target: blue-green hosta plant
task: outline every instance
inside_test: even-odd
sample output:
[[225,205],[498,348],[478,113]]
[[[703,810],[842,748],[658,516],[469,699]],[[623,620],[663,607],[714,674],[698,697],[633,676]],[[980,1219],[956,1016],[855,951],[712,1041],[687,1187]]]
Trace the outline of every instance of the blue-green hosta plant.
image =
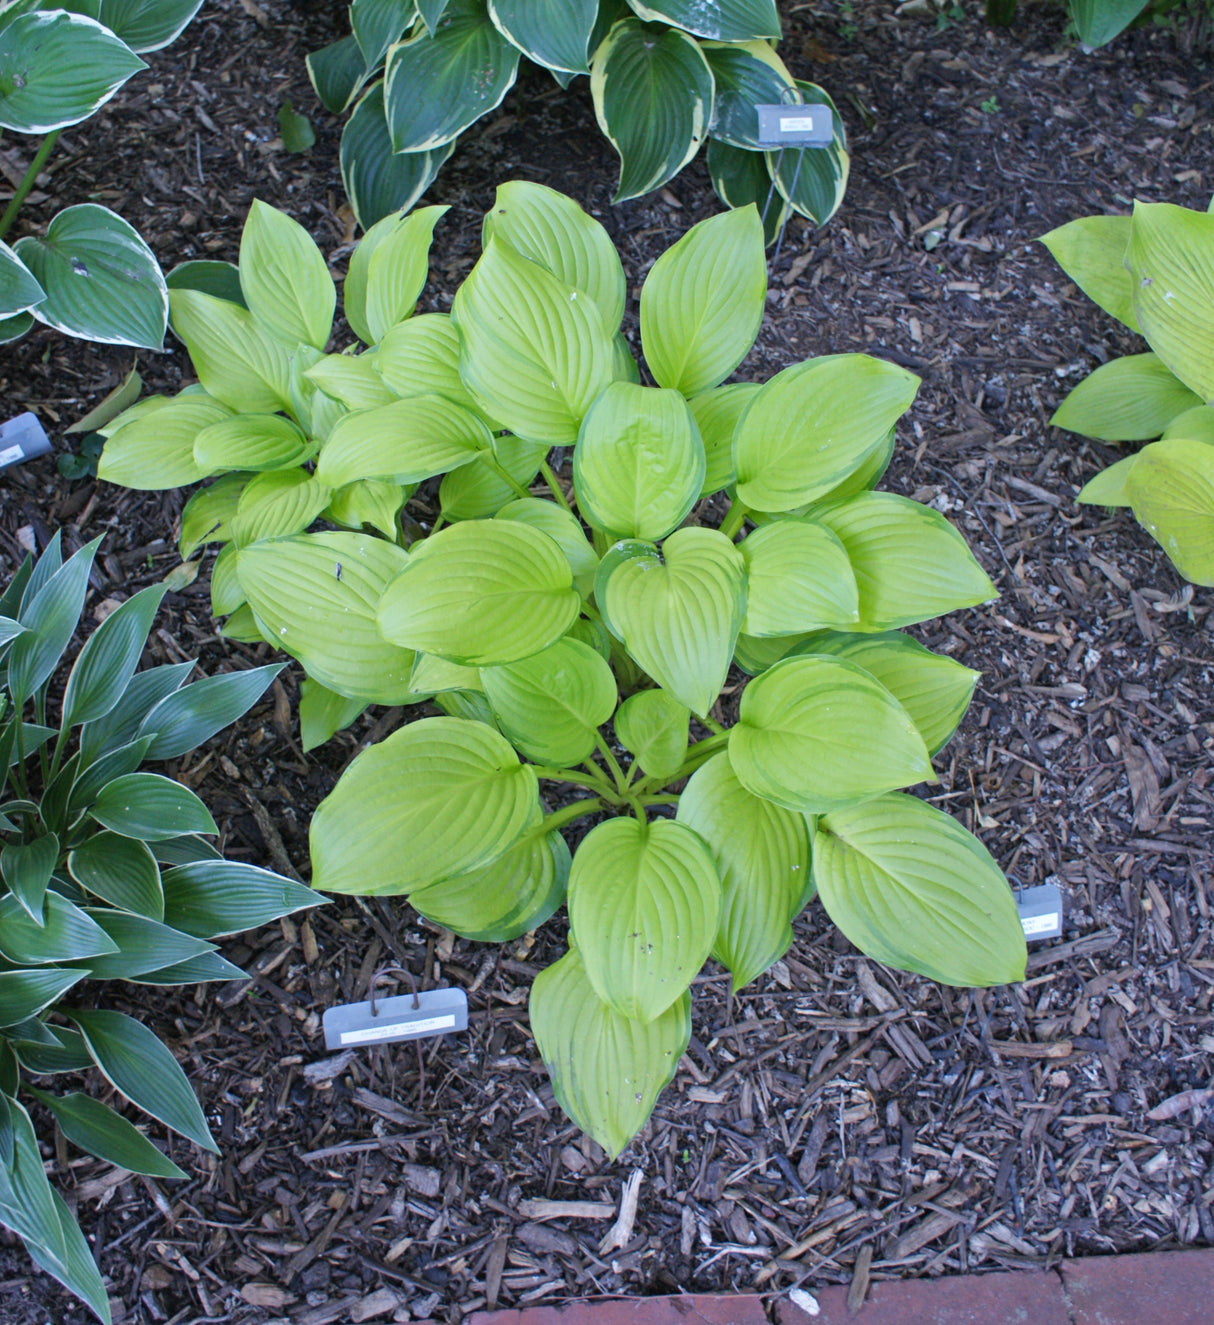
[[1202,585],[1214,585],[1214,215],[1173,205],[1136,203],[1131,216],[1095,216],[1073,221],[1042,238],[1069,277],[1104,310],[1145,339],[1151,351],[1115,359],[1101,366],[1070,392],[1050,421],[1056,426],[1107,442],[1151,442],[1093,478],[1079,494],[1078,501],[1107,507],[1128,506],[1186,579]]
[[[499,104],[515,82],[522,56],[549,70],[564,88],[579,75],[589,74],[596,117],[621,160],[616,202],[650,193],[677,175],[707,141],[707,165],[719,196],[729,207],[768,202],[769,238],[791,208],[821,226],[834,214],[845,192],[849,163],[842,123],[823,89],[794,79],[773,50],[781,25],[774,0],[447,0],[354,0],[350,7],[351,35],[309,57],[308,65],[318,96],[335,115],[354,108],[342,134],[341,161],[344,184],[359,222],[367,227],[392,211],[411,208],[424,193],[466,129]],[[835,142],[828,148],[778,156],[760,150],[755,104],[829,103],[834,114]]]
[[195,14],[202,0],[0,0],[0,129],[43,137],[21,182],[0,219],[0,344],[20,338],[37,320],[67,335],[105,343],[161,348],[167,320],[166,280],[151,250],[135,229],[109,209],[90,202],[59,211],[42,235],[26,235],[11,246],[3,242],[35,180],[53,150],[62,130],[87,120],[135,74],[148,66],[139,56],[173,42]]
[[[211,590],[230,632],[279,645],[304,665],[304,742],[321,741],[370,704],[434,705],[352,763],[311,823],[313,885],[324,892],[404,895],[421,914],[475,940],[502,941],[540,924],[567,900],[571,951],[534,983],[531,1022],[563,1108],[614,1155],[644,1123],[689,1038],[689,984],[711,954],[745,986],[788,949],[792,921],[815,893],[851,940],[883,961],[957,984],[990,984],[1022,978],[1026,949],[1010,891],[989,854],[958,822],[903,789],[934,780],[931,761],[965,712],[977,674],[918,645],[902,628],[993,597],[993,587],[956,530],[934,509],[874,490],[918,380],[896,366],[854,353],[807,360],[761,384],[731,380],[761,325],[767,292],[762,225],[753,205],[700,223],[653,264],[639,299],[647,385],[619,329],[627,294],[624,269],[604,229],[562,194],[519,183],[502,186],[484,227],[484,253],[458,291],[450,315],[414,314],[438,208],[379,222],[355,252],[345,284],[345,316],[367,348],[324,355],[336,298],[322,258],[295,223],[258,204],[246,224],[238,278],[248,308],[193,292],[174,292],[173,318],[201,380],[173,401],[148,400],[113,422],[99,474],[131,486],[170,487],[215,475],[184,510],[182,552],[220,542]],[[572,493],[549,465],[550,448],[572,448]],[[563,831],[583,817],[594,821],[572,858]],[[743,689],[727,685],[733,663],[754,677]],[[730,494],[723,522],[706,498]]]
[[0,1224],[20,1236],[35,1262],[109,1321],[108,1295],[81,1231],[44,1171],[38,1125],[52,1120],[71,1144],[118,1167],[168,1180],[187,1176],[123,1114],[88,1088],[55,1089],[55,1075],[90,1073],[103,1095],[121,1097],[186,1139],[213,1152],[216,1146],[190,1084],[168,1048],[141,1021],[97,1005],[96,981],[123,980],[154,988],[236,978],[242,973],[216,952],[215,937],[243,930],[315,903],[315,893],[279,875],[247,865],[226,863],[205,838],[218,831],[203,802],[187,788],[140,765],[181,756],[239,717],[258,699],[280,668],[271,666],[186,683],[192,662],[135,671],[165,586],[148,587],[128,598],[95,629],[64,677],[59,663],[78,626],[97,541],[63,561],[58,534],[35,564],[29,558],[0,595]]

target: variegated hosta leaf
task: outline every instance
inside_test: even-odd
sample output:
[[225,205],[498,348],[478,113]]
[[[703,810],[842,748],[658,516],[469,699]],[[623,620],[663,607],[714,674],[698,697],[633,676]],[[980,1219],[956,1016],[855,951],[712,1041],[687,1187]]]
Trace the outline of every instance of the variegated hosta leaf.
[[644,1022],[654,1021],[685,992],[709,954],[718,927],[723,889],[713,859],[703,841],[686,826],[666,819],[645,822],[621,817],[596,825],[579,844],[569,879],[568,907],[573,938],[595,992],[619,1014]]
[[756,206],[763,222],[765,244],[769,247],[775,242],[788,217],[789,211],[786,199],[773,185],[766,152],[735,148],[712,135],[709,140],[706,156],[706,165],[714,188],[721,201],[731,208],[740,208],[752,204]]
[[680,770],[688,750],[689,709],[660,688],[638,691],[621,704],[614,718],[615,735],[623,747],[634,755],[639,766],[648,777],[671,780]]
[[781,34],[780,22],[774,0],[686,0],[627,0],[632,8],[645,20],[669,23],[697,36],[723,42],[747,42],[755,39],[778,38]]
[[912,796],[895,793],[820,819],[813,841],[813,868],[819,896],[831,919],[860,950],[895,968],[915,972],[946,984],[962,986],[998,985],[1023,980],[1026,960],[1025,940],[1011,889],[996,864],[981,843],[952,818]]
[[849,178],[850,160],[843,123],[829,95],[818,85],[796,80],[804,104],[824,104],[830,107],[834,125],[834,141],[829,147],[766,153],[768,168],[777,187],[792,209],[821,227],[831,218],[842,202]]
[[1202,399],[1190,390],[1152,353],[1120,357],[1100,366],[1070,392],[1050,420],[1050,425],[1108,442],[1147,440],[1158,437],[1177,416],[1203,404]]
[[870,673],[847,661],[824,657],[795,657],[778,662],[746,687],[729,741],[730,761],[742,785],[751,793],[802,813],[826,813],[901,787],[935,779],[927,749],[907,710]]
[[1140,451],[1124,485],[1137,519],[1162,546],[1182,576],[1199,585],[1214,585],[1214,446],[1199,440],[1176,438],[1155,443]]
[[754,151],[759,149],[758,105],[784,104],[789,101],[789,88],[794,90],[792,101],[800,101],[800,93],[790,73],[769,45],[763,41],[736,43],[704,42],[702,49],[714,76],[716,92],[711,133],[714,141],[719,140],[736,148]]
[[733,974],[732,990],[736,993],[786,952],[792,941],[791,923],[811,891],[809,833],[804,816],[749,793],[739,781],[724,750],[694,772],[679,800],[678,819],[701,837],[711,853],[723,883],[723,907],[711,954]]
[[488,0],[489,15],[498,30],[532,60],[552,70],[579,73],[588,73],[588,45],[598,12],[598,0]]
[[615,1158],[646,1123],[662,1090],[672,1079],[691,1036],[690,997],[686,993],[657,1018],[646,1024],[622,1016],[599,999],[588,979],[580,954],[574,950],[538,975],[532,987],[529,1006],[531,1026],[559,1103],[568,1116]]
[[1124,263],[1132,225],[1130,217],[1101,215],[1076,219],[1047,233],[1041,239],[1067,275],[1100,307],[1132,330],[1139,330],[1133,310],[1133,292],[1132,279]]
[[447,717],[425,719],[409,724],[355,758],[315,813],[309,833],[314,887],[321,891],[375,895],[410,892],[486,865],[506,852],[532,822],[537,804],[537,777],[501,735],[482,723]]
[[843,628],[859,619],[858,588],[845,547],[827,526],[811,521],[777,520],[750,533],[739,545],[747,569],[747,613],[742,625],[743,633],[753,636],[780,636],[826,628]]

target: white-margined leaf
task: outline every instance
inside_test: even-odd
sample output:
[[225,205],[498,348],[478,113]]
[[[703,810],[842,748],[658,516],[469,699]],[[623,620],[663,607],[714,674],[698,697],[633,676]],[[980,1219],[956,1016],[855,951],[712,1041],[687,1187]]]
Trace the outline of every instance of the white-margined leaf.
[[791,209],[808,218],[817,226],[823,226],[836,212],[845,194],[850,170],[850,159],[843,122],[829,95],[819,85],[796,80],[803,104],[826,104],[831,110],[834,129],[834,140],[828,147],[766,153],[768,169],[777,187]]
[[627,0],[631,7],[643,18],[650,21],[670,23],[700,37],[727,42],[744,42],[758,39],[779,38],[782,29],[774,0],[713,0],[709,3],[698,0]]
[[488,0],[488,12],[498,30],[532,60],[552,70],[579,73],[588,73],[588,45],[598,12],[598,0]]
[[158,921],[164,919],[164,900],[158,865],[152,848],[144,841],[107,831],[95,832],[70,853],[67,861],[72,878],[89,892],[117,908]]
[[18,315],[45,299],[46,292],[9,246],[0,240],[0,314],[6,322],[15,320],[14,315]]
[[108,615],[88,639],[73,665],[63,697],[61,725],[65,729],[103,717],[118,703],[136,669],[158,608],[166,590],[163,585],[152,585],[138,592]]
[[111,30],[134,51],[141,54],[162,49],[174,41],[198,12],[202,0],[100,0],[98,17],[100,22]]
[[789,103],[789,89],[795,92],[794,102],[801,100],[795,81],[781,60],[764,40],[739,43],[731,39],[728,43],[705,42],[702,50],[713,73],[716,90],[713,119],[710,129],[713,139],[722,141],[736,148],[753,151],[760,149],[757,105],[777,105]]
[[774,244],[789,215],[786,198],[773,186],[767,153],[736,148],[711,135],[706,152],[706,165],[714,188],[719,198],[729,207],[740,208],[752,204],[758,208],[764,227],[764,240],[768,247]]
[[394,43],[400,40],[417,19],[417,8],[414,0],[352,0],[349,9],[351,29],[368,69],[376,68]]

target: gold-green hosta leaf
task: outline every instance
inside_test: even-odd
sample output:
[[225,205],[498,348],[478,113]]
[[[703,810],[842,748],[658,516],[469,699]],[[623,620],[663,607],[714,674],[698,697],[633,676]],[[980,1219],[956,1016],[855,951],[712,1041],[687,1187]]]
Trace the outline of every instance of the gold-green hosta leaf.
[[860,621],[856,630],[885,631],[924,621],[957,609],[983,603],[998,597],[993,585],[957,530],[937,511],[892,493],[866,492],[814,510],[814,518],[832,529],[846,547],[859,589]]
[[907,710],[933,756],[947,743],[965,713],[981,673],[931,651],[903,633],[855,634],[829,632],[816,635],[796,650],[798,654],[818,654],[846,658],[874,676]]
[[952,818],[912,796],[894,793],[819,820],[813,842],[813,868],[819,896],[831,919],[859,949],[887,965],[959,987],[997,985],[1023,980],[1027,950],[1013,895],[1000,870],[983,845]]
[[1214,215],[1164,203],[1135,203],[1126,261],[1132,280],[1134,312],[1141,330],[1153,350],[1177,378],[1206,404],[1214,404],[1214,271]]
[[1140,451],[1125,484],[1136,518],[1166,552],[1182,576],[1199,585],[1214,586],[1214,447],[1202,441],[1177,438],[1154,443]]
[[740,551],[718,530],[690,526],[674,532],[659,549],[645,543],[619,543],[600,564],[594,595],[608,627],[645,671],[682,704],[701,717],[706,716],[724,684],[746,606],[745,565]]
[[[517,486],[525,489],[536,477],[549,449],[546,444],[531,442],[506,434],[493,440],[493,450],[478,452],[477,463],[464,465],[443,476],[439,491],[440,508],[448,521],[493,517],[503,506],[517,499]],[[493,459],[514,482],[508,482],[489,463]]]
[[230,526],[234,543],[240,547],[246,547],[260,540],[285,537],[305,531],[328,505],[332,490],[302,469],[288,469],[259,474],[248,482],[242,493]]
[[1135,453],[1118,461],[1093,477],[1076,496],[1077,503],[1116,507],[1129,507],[1131,502],[1126,486],[1126,481],[1140,453]]
[[572,444],[591,404],[612,379],[612,338],[593,299],[521,255],[502,239],[493,237],[455,297],[451,315],[460,337],[460,374],[466,387],[494,419],[519,436],[553,445]]
[[626,301],[626,281],[619,255],[606,230],[569,197],[543,185],[522,181],[512,181],[498,186],[494,206],[484,217],[483,242],[486,246],[494,236],[503,239],[521,255],[549,271],[557,279],[585,293],[598,306],[605,328],[614,331],[621,323]]
[[645,358],[657,383],[691,396],[717,386],[734,371],[752,347],[761,324],[766,301],[767,281],[763,226],[756,208],[752,205],[703,220],[657,259],[645,280],[641,296],[641,331]]
[[483,866],[504,854],[532,822],[537,804],[537,777],[501,735],[482,723],[444,717],[413,722],[359,755],[345,771],[331,794],[319,805],[309,830],[314,887],[321,891],[367,895],[407,893]]
[[588,597],[592,591],[599,558],[587,540],[581,524],[571,512],[546,499],[517,499],[499,509],[494,518],[527,524],[551,537],[561,548],[570,564],[576,586],[582,597]]
[[734,663],[749,676],[757,676],[791,653],[800,644],[815,636],[801,633],[785,636],[759,637],[740,633],[735,649]]
[[305,753],[324,744],[337,732],[351,725],[364,710],[366,706],[362,700],[339,695],[313,678],[305,677],[301,683],[299,709],[301,746]]
[[795,917],[810,886],[809,834],[805,817],[752,794],[739,781],[724,750],[694,772],[680,798],[677,819],[698,834],[707,845],[723,883],[723,907],[711,954],[733,974],[732,990],[736,993],[786,952],[792,941],[791,920]]
[[242,231],[239,262],[240,287],[249,310],[258,323],[289,346],[303,341],[323,351],[331,330],[336,301],[336,291],[323,255],[304,228],[284,213],[255,198]]
[[578,616],[581,599],[573,584],[569,563],[556,541],[536,529],[513,521],[466,521],[436,533],[421,544],[402,573],[388,587],[380,604],[379,621],[384,637],[406,648],[437,655],[467,666],[489,667],[519,661],[559,639]]
[[449,314],[428,313],[416,315],[392,328],[376,348],[373,364],[376,371],[397,398],[407,398],[422,395],[439,395],[475,414],[495,431],[499,428],[480,408],[465,386],[459,374],[460,338]]
[[1121,357],[1099,367],[1069,393],[1050,420],[1050,424],[1082,435],[1112,442],[1147,440],[1159,436],[1177,416],[1203,404],[1153,353]]
[[1177,438],[1201,441],[1210,444],[1214,444],[1214,407],[1203,405],[1186,411],[1173,419],[1163,433],[1161,440],[1170,440]]
[[824,657],[795,657],[782,660],[751,682],[743,692],[737,725],[731,730],[728,749],[732,768],[748,791],[797,812],[824,813],[935,777],[926,746],[906,709],[871,674],[849,661]]
[[399,397],[387,385],[375,368],[376,356],[374,350],[360,354],[328,354],[305,371],[303,376],[327,395],[352,411],[366,410],[389,404]]
[[752,636],[783,636],[817,629],[845,627],[859,619],[858,588],[845,547],[830,529],[811,520],[797,521],[775,521],[752,532],[738,545],[747,569],[747,610],[741,631]]
[[783,370],[761,387],[738,422],[733,441],[738,498],[755,511],[787,512],[824,496],[861,466],[873,451],[884,445],[887,434],[914,399],[920,380],[904,369],[864,354],[822,356]]
[[589,523],[616,538],[658,540],[680,526],[699,497],[706,473],[704,450],[695,421],[681,393],[615,381],[603,391],[584,418],[573,455],[574,482],[580,510]]
[[683,995],[708,956],[717,930],[722,902],[722,883],[705,843],[688,827],[664,818],[649,823],[621,816],[595,826],[579,844],[569,878],[568,905],[571,929],[589,980],[598,996],[620,1015],[650,1023]]
[[259,414],[243,414],[221,420],[202,429],[195,438],[194,457],[199,469],[207,473],[229,470],[254,471],[269,471],[300,465],[310,458],[315,448],[299,427],[281,415]]
[[172,328],[185,344],[200,382],[210,395],[239,413],[273,413],[291,408],[291,348],[264,328],[251,312],[232,302],[190,289],[174,289],[169,292]]
[[595,730],[612,716],[618,697],[615,679],[607,662],[586,644],[565,637],[527,658],[507,665],[480,669],[483,689],[507,738],[528,758],[538,763],[566,767],[575,766],[589,757],[595,747]]
[[136,490],[151,491],[182,487],[200,480],[212,472],[199,465],[194,450],[196,438],[206,427],[231,417],[228,407],[205,393],[179,395],[151,412],[141,413],[116,429],[106,441],[98,465],[98,477],[105,481]]
[[1131,231],[1131,217],[1101,215],[1080,218],[1051,231],[1040,238],[1068,276],[1100,307],[1132,330],[1139,330],[1133,310],[1133,284],[1124,262]]
[[691,1036],[690,997],[686,993],[656,1019],[646,1024],[621,1016],[598,998],[587,977],[580,954],[574,950],[539,974],[532,987],[529,1004],[531,1027],[561,1107],[572,1120],[615,1158],[647,1121],[662,1090],[673,1077]]
[[248,601],[236,573],[236,561],[238,550],[236,543],[230,543],[221,548],[212,569],[210,592],[212,615],[217,617],[233,614]]
[[375,223],[365,234],[352,256],[343,290],[344,310],[351,328],[366,345],[378,344],[389,330],[410,317],[429,275],[429,256],[435,224],[450,209],[444,205],[417,208],[405,217],[397,211]]
[[236,513],[240,497],[249,480],[249,474],[234,473],[221,476],[208,487],[195,491],[182,510],[181,530],[178,546],[182,559],[189,558],[197,548],[208,542],[224,543],[230,539],[230,522]]
[[377,607],[387,584],[409,563],[408,554],[394,544],[372,536],[353,533],[328,532],[254,544],[240,552],[236,564],[240,584],[266,637],[299,661],[310,675],[334,693],[366,703],[396,704],[410,700],[413,652],[384,640],[377,626]]
[[397,532],[396,518],[412,491],[411,485],[402,485],[367,479],[344,485],[332,493],[323,517],[349,529],[360,530],[368,524],[389,539],[395,539]]
[[753,397],[761,388],[759,383],[733,383],[704,392],[691,398],[688,404],[699,428],[706,457],[706,472],[700,497],[709,496],[730,486],[736,479],[732,447],[735,428],[742,414]]
[[672,779],[679,771],[687,754],[690,710],[660,688],[639,691],[620,704],[614,720],[615,735],[623,747],[634,755],[641,769],[647,776],[662,779]]
[[416,654],[412,675],[412,688],[416,693],[429,695],[456,690],[483,693],[484,689],[480,669],[463,666],[431,654]]

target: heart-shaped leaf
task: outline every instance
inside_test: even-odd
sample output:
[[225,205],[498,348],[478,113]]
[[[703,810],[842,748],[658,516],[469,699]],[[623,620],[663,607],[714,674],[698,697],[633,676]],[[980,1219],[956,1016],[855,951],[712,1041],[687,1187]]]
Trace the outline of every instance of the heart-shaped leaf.
[[1121,33],[1147,6],[1150,0],[1068,0],[1068,9],[1081,41],[1088,47],[1094,48],[1105,44]]
[[192,289],[174,289],[169,295],[173,331],[184,341],[199,379],[209,395],[240,413],[275,413],[292,407],[290,348],[263,328],[250,311],[224,299],[219,299]]
[[520,499],[504,506],[496,512],[495,519],[521,522],[543,532],[557,542],[569,562],[579,594],[587,598],[593,590],[594,578],[599,562],[593,548],[587,540],[581,524],[571,512],[546,499]]
[[588,73],[588,42],[598,14],[598,0],[488,0],[489,15],[499,31],[533,61],[550,69],[575,73]]
[[631,696],[621,704],[614,720],[615,734],[624,748],[633,753],[641,769],[647,776],[662,779],[672,779],[679,771],[687,754],[690,711],[665,691],[658,688],[641,691]]
[[205,805],[192,791],[173,780],[156,774],[137,772],[116,779],[100,791],[88,811],[92,818],[118,835],[150,841],[191,833],[214,834],[218,829]]
[[73,878],[89,892],[123,910],[158,921],[164,919],[164,902],[158,865],[151,848],[145,842],[111,832],[94,833],[68,856],[68,868]]
[[396,397],[404,399],[427,395],[438,395],[474,414],[496,432],[500,427],[483,413],[461,379],[459,369],[460,344],[459,335],[450,316],[443,314],[418,314],[390,329],[376,348],[372,366]]
[[842,627],[859,620],[857,583],[845,547],[827,526],[808,521],[777,521],[751,532],[739,546],[747,569],[747,612],[741,630],[751,636],[780,636],[831,627]]
[[299,712],[301,746],[305,753],[324,744],[337,732],[350,726],[367,707],[361,699],[350,699],[331,690],[313,678],[305,678],[301,684]]

